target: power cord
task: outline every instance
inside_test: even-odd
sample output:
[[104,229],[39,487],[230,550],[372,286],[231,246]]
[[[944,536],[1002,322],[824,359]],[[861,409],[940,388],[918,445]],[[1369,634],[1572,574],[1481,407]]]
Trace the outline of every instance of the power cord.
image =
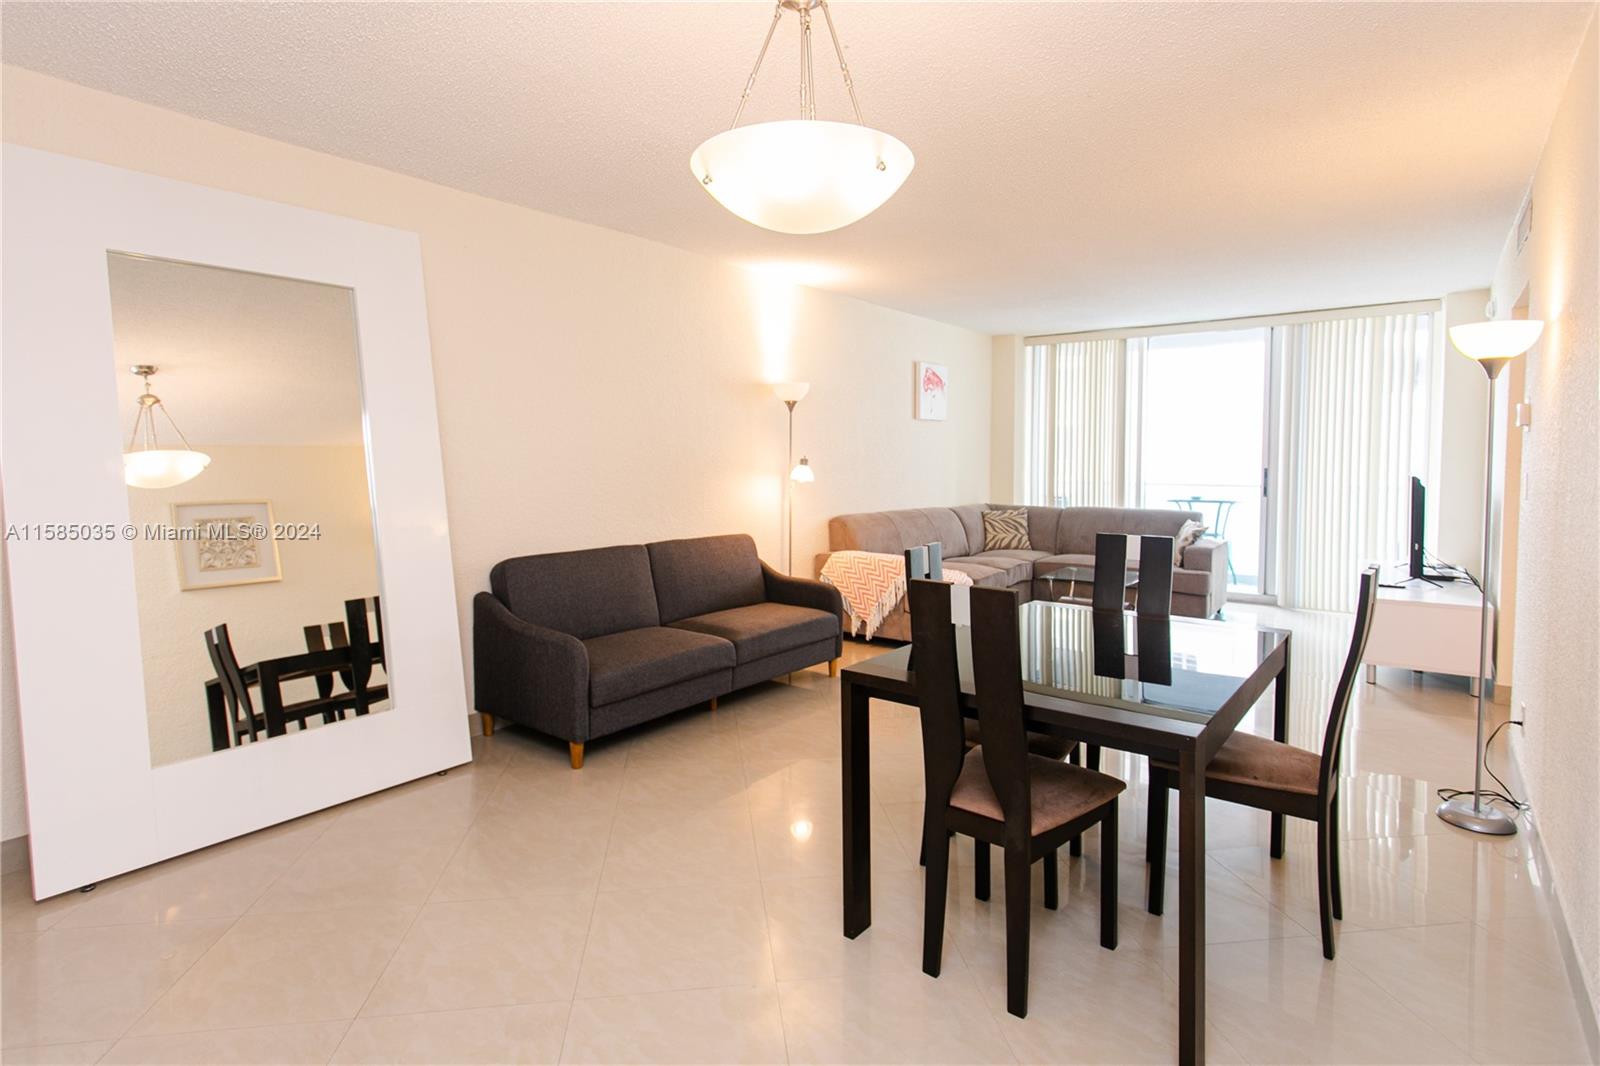
[[1476,588],[1482,591],[1482,587],[1477,578],[1472,575],[1465,567],[1447,562],[1425,549],[1424,554],[1425,559],[1431,560],[1437,569],[1456,573],[1469,582]]
[[[1499,787],[1501,791],[1491,790],[1484,790],[1478,794],[1490,802],[1498,801],[1518,812],[1530,810],[1530,805],[1517,799],[1507,784],[1494,773],[1488,762],[1489,749],[1495,739],[1506,726],[1513,725],[1520,727],[1524,726],[1524,720],[1507,720],[1496,726],[1485,742],[1483,751],[1484,769]],[[1472,796],[1474,791],[1441,788],[1436,791],[1439,798],[1446,801],[1462,796]]]

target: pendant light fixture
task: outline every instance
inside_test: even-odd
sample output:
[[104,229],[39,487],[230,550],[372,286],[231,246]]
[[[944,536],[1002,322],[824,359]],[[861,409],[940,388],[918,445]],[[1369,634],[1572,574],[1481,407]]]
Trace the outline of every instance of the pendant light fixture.
[[[901,140],[864,124],[850,73],[826,0],[780,0],[736,109],[731,128],[704,141],[691,156],[690,168],[707,192],[732,213],[762,228],[790,234],[813,234],[831,231],[858,221],[884,204],[899,188],[914,167],[913,154]],[[784,10],[797,11],[801,32],[801,118],[739,126],[739,120]],[[812,64],[812,10],[822,11],[855,116],[855,123],[817,120]]]
[[[144,392],[137,398],[138,407],[129,446],[123,457],[125,480],[129,486],[137,488],[168,488],[184,483],[199,475],[209,464],[210,456],[192,449],[160,399],[150,391],[150,379],[159,369],[153,365],[136,365],[130,368],[132,373],[144,379]],[[182,449],[162,448],[157,436],[155,413],[158,408],[182,443]]]

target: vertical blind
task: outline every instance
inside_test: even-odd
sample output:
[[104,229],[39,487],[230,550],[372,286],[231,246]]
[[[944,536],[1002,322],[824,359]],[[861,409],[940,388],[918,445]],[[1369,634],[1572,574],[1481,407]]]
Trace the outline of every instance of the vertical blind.
[[[1273,394],[1277,424],[1277,596],[1282,605],[1317,610],[1352,610],[1362,564],[1404,560],[1408,545],[1410,476],[1425,476],[1429,456],[1433,315],[1410,311],[1272,326]],[[1146,337],[1043,341],[1025,346],[1023,502],[1051,506],[1124,506],[1137,501],[1141,365]]]
[[1043,506],[1116,506],[1123,500],[1128,419],[1126,342],[1119,338],[1031,345],[1026,348],[1024,502]]
[[1345,611],[1353,609],[1359,568],[1367,562],[1392,562],[1405,558],[1408,545],[1410,476],[1425,474],[1428,454],[1432,336],[1432,316],[1425,312],[1324,321],[1281,327],[1275,333],[1283,379],[1280,478],[1280,602],[1289,607]]

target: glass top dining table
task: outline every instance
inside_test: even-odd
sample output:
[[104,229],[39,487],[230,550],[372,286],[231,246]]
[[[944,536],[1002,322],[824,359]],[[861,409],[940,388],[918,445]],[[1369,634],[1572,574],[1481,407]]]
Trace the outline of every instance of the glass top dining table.
[[[1274,738],[1286,739],[1289,698],[1290,632],[1241,620],[1147,617],[1068,603],[1036,601],[1019,606],[1025,720],[1030,731],[1066,736],[1087,743],[1162,759],[1179,767],[1179,1045],[1181,1062],[1204,1062],[1204,801],[1206,764],[1270,687],[1274,695]],[[841,767],[843,810],[844,933],[853,939],[871,925],[870,850],[870,709],[874,699],[916,706],[913,649],[905,646],[851,665],[841,672]],[[971,659],[972,629],[956,625],[963,713],[974,717]],[[955,588],[952,615],[963,622],[965,589]],[[1282,840],[1282,817],[1273,815],[1273,839]]]

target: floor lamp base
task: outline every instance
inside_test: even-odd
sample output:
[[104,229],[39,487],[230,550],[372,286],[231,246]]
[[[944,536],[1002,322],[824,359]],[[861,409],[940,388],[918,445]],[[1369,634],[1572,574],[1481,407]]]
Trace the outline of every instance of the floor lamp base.
[[1445,822],[1476,833],[1491,835],[1512,835],[1518,831],[1514,820],[1497,807],[1478,801],[1470,794],[1463,794],[1440,804],[1435,813]]

